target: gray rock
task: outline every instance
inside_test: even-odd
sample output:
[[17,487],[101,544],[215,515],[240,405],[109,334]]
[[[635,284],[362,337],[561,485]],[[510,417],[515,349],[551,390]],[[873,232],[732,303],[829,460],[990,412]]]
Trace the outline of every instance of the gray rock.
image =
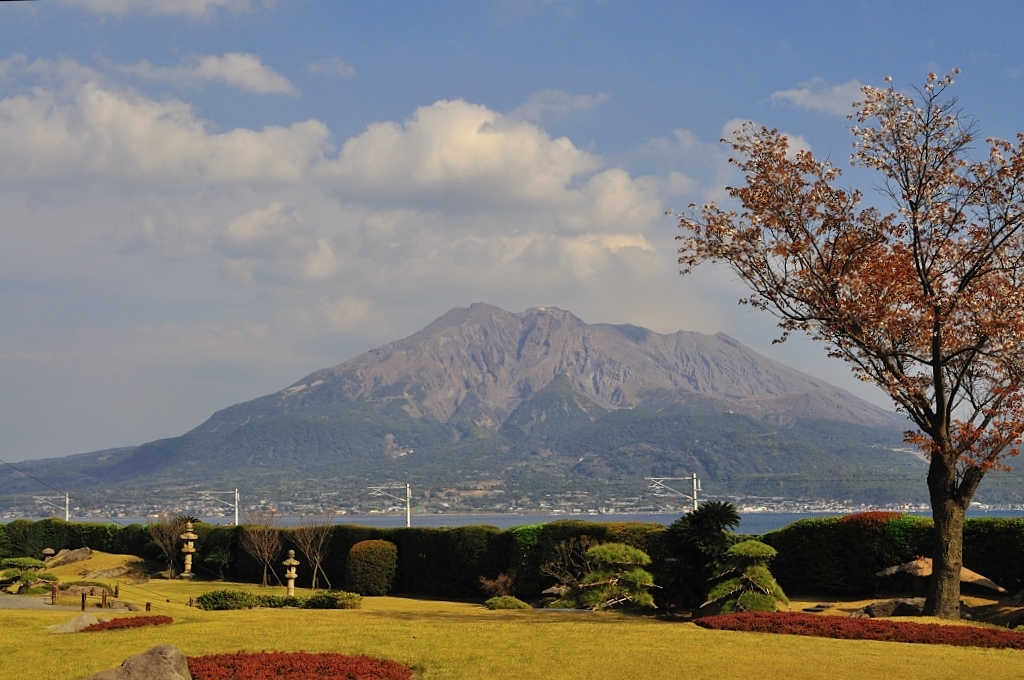
[[884,601],[876,602],[866,606],[863,611],[868,617],[875,618],[898,616],[923,616],[925,598],[899,598]]
[[99,619],[95,616],[91,614],[86,614],[82,613],[63,624],[47,626],[49,630],[54,633],[68,633],[77,632],[90,625],[99,623]]
[[143,653],[128,658],[117,668],[105,670],[91,676],[85,680],[192,680],[188,667],[187,660],[180,650],[169,644],[165,644],[154,647]]
[[62,549],[59,553],[46,561],[47,567],[55,567],[63,565],[86,560],[90,558],[92,553],[91,549],[87,547],[83,547],[75,550]]

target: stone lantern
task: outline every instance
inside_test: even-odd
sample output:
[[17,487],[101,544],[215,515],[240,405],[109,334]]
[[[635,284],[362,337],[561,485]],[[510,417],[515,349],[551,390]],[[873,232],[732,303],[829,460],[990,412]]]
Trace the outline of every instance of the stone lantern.
[[297,574],[296,567],[301,563],[295,559],[295,550],[288,550],[288,558],[282,563],[286,568],[285,577],[287,581],[287,597],[294,597],[295,593],[295,589],[294,585]]
[[185,542],[181,550],[184,555],[184,570],[180,577],[187,579],[194,577],[191,570],[193,555],[196,551],[194,546],[194,542],[198,537],[193,531],[193,526],[191,522],[187,522],[185,526],[185,531],[180,537]]

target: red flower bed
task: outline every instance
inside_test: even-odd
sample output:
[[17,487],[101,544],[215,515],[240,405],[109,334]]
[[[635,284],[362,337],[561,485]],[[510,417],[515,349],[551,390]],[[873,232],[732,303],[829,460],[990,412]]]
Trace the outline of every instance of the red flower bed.
[[710,629],[789,634],[845,639],[857,639],[960,646],[1024,649],[1024,634],[1004,629],[928,624],[888,619],[850,618],[799,613],[772,612],[747,612],[706,617],[693,621],[699,626]]
[[90,632],[119,629],[123,629],[158,625],[169,624],[173,622],[172,618],[168,616],[159,615],[157,616],[145,616],[116,618],[106,621],[90,625],[82,629],[83,632]]
[[241,651],[236,654],[220,654],[188,658],[189,670],[194,680],[407,680],[412,677],[412,669],[395,661],[364,656],[348,656],[334,653],[278,652],[249,653]]

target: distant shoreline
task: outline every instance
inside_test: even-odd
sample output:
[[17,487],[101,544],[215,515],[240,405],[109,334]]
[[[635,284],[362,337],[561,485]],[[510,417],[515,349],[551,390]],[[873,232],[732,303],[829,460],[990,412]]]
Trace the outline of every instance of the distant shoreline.
[[[463,514],[431,513],[413,514],[411,523],[413,527],[454,527],[478,525],[488,525],[503,529],[525,525],[546,523],[562,520],[573,520],[603,522],[650,522],[667,526],[682,516],[681,512],[664,513],[613,513],[599,514],[577,513],[469,513]],[[766,510],[740,512],[741,521],[737,533],[758,535],[781,528],[802,519],[840,516],[854,512],[831,511],[827,512],[786,512]],[[397,513],[335,515],[333,523],[340,525],[348,524],[381,528],[405,527],[405,515]],[[1024,517],[1024,509],[971,509],[968,513],[969,518],[989,517],[1000,518]],[[147,524],[147,518],[73,518],[72,522],[107,524]],[[231,525],[232,517],[201,517],[202,522],[215,525]],[[287,515],[279,518],[282,526],[288,527],[297,525],[298,516]],[[930,517],[930,510],[893,510],[907,514]],[[37,522],[45,517],[27,519]]]

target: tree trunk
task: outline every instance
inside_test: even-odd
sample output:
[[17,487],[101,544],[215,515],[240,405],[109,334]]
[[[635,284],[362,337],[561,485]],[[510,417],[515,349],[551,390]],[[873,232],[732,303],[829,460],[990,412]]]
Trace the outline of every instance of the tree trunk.
[[934,455],[928,478],[935,532],[933,554],[933,571],[929,584],[924,613],[941,618],[960,619],[960,575],[963,562],[963,532],[966,509],[971,498],[959,495],[956,483],[954,466],[944,465]]

